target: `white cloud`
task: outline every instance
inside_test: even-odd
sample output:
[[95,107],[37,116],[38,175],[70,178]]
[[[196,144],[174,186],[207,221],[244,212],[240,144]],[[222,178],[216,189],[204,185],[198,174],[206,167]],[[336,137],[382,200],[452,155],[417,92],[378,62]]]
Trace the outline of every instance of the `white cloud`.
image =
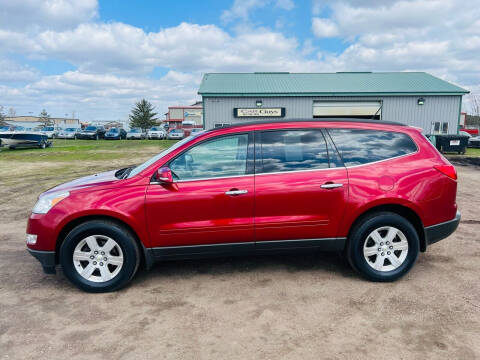
[[340,34],[337,25],[331,20],[327,18],[313,18],[312,23],[312,30],[315,36],[322,38],[334,37]]
[[0,82],[21,82],[32,81],[38,79],[39,77],[38,71],[28,66],[24,66],[8,59],[4,59],[0,58]]
[[26,30],[26,29],[37,30],[45,28],[53,29],[59,29],[72,28],[83,22],[93,20],[98,14],[98,5],[97,0],[1,0],[0,3],[1,8],[0,13],[0,24],[3,29]]
[[221,18],[224,23],[229,23],[238,19],[247,22],[249,18],[250,12],[258,8],[263,8],[268,5],[272,5],[276,8],[288,11],[293,9],[295,6],[294,0],[234,0],[233,4],[231,8],[222,12]]

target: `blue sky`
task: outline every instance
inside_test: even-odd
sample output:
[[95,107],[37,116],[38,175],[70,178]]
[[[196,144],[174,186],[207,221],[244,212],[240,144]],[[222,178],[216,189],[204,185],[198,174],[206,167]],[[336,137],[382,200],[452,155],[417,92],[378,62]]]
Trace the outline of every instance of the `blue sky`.
[[133,103],[144,97],[151,101],[162,114],[169,105],[188,104],[198,99],[196,92],[204,72],[227,71],[244,72],[259,71],[322,72],[349,71],[425,71],[462,86],[475,93],[480,93],[480,66],[477,60],[480,54],[480,7],[478,1],[464,2],[457,0],[303,0],[162,1],[66,0],[47,1],[25,0],[0,0],[0,104],[6,113],[11,109],[18,115],[31,113],[37,114],[44,108],[53,116],[61,116],[74,111],[85,121],[100,119],[126,119]]

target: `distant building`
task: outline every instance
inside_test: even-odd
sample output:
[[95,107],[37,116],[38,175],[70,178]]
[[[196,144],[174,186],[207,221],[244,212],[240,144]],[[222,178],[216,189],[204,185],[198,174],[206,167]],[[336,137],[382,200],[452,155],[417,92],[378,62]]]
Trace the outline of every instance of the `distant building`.
[[[39,116],[6,116],[5,119],[6,122],[12,125],[22,126],[26,128],[35,128],[33,127],[44,125]],[[79,127],[80,123],[79,119],[71,118],[55,118],[51,117],[50,119],[53,126],[62,127],[62,128],[69,127]]]
[[201,102],[196,102],[195,104],[188,106],[173,106],[169,107],[167,112],[165,121],[168,125],[170,129],[175,128],[182,128],[185,126],[190,127],[194,127],[203,128],[203,107]]
[[255,73],[210,73],[204,75],[198,93],[202,96],[204,113],[204,129],[210,129],[227,125],[251,121],[278,121],[294,119],[343,118],[374,119],[399,122],[422,128],[425,134],[457,134],[462,119],[461,110],[462,96],[470,91],[423,72],[395,72],[381,73],[359,72],[317,73],[300,73],[259,72]]

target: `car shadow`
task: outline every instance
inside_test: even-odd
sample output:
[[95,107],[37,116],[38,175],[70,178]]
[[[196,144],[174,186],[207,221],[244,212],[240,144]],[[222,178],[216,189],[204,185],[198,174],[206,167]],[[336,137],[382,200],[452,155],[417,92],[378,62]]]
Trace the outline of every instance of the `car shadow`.
[[284,271],[290,273],[309,271],[316,271],[329,275],[336,274],[339,276],[351,278],[357,277],[357,274],[352,270],[347,261],[342,254],[335,252],[312,252],[308,253],[281,254],[269,255],[258,255],[226,257],[217,257],[187,260],[179,260],[165,261],[154,264],[150,270],[140,269],[132,283],[138,284],[152,278],[163,277],[171,277],[180,276],[185,278],[189,278],[201,275],[220,275],[242,273],[277,271]]

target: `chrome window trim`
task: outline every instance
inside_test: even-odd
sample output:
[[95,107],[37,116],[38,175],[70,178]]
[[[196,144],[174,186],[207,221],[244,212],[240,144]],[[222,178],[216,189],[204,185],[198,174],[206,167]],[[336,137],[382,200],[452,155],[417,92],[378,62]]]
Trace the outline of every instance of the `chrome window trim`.
[[[253,174],[246,174],[244,175],[238,175],[230,176],[216,177],[206,178],[202,178],[179,180],[174,180],[173,184],[174,183],[180,183],[198,181],[212,180],[221,179],[237,178],[244,177],[252,177],[255,175]],[[161,182],[153,181],[151,181],[150,184],[162,184]]]

